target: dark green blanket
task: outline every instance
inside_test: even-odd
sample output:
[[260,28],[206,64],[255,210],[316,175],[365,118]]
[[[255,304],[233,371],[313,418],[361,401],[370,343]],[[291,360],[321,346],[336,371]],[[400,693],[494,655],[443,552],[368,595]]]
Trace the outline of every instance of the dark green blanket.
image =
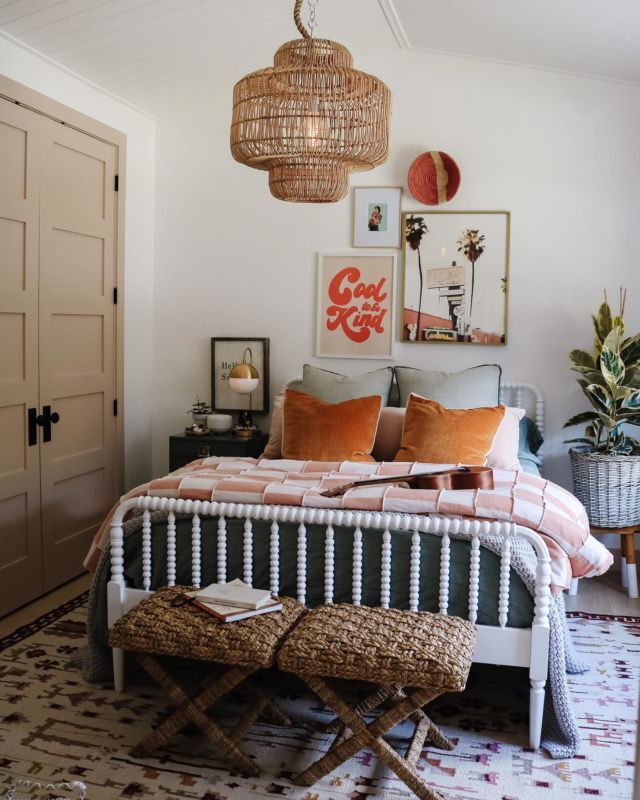
[[[438,611],[441,536],[421,534],[421,588],[419,606],[421,610]],[[498,625],[499,570],[500,558],[491,551],[481,548],[481,561],[477,624]],[[402,609],[409,608],[410,555],[412,532],[392,531],[391,606]],[[469,576],[470,542],[451,538],[449,613],[467,617]],[[363,528],[362,605],[380,605],[380,574],[382,531]],[[308,525],[307,530],[307,605],[312,607],[324,601],[324,526]],[[335,527],[334,602],[351,602],[353,529]],[[296,582],[298,525],[282,523],[280,527],[280,591],[282,595],[297,596]],[[269,589],[269,550],[270,526],[268,522],[253,521],[253,586]],[[512,627],[530,627],[533,614],[533,599],[519,577],[512,569],[510,575],[510,610],[507,624]],[[95,611],[89,622],[90,630],[98,643],[107,644],[106,588],[110,569],[106,558],[95,575],[97,593]],[[217,519],[202,519],[202,586],[217,581]],[[227,581],[243,575],[243,520],[227,519]],[[177,519],[177,584],[191,584],[191,525],[189,519]],[[138,528],[125,536],[125,573],[128,586],[142,589],[141,532]],[[166,584],[166,523],[153,523],[152,528],[152,589]]]

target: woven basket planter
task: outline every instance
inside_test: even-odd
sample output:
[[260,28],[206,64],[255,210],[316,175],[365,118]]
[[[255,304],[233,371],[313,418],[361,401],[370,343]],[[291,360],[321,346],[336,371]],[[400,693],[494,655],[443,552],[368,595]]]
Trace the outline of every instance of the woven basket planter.
[[607,455],[579,449],[571,449],[570,453],[574,490],[575,494],[585,507],[591,524],[598,527],[609,528],[619,528],[640,524],[640,456]]

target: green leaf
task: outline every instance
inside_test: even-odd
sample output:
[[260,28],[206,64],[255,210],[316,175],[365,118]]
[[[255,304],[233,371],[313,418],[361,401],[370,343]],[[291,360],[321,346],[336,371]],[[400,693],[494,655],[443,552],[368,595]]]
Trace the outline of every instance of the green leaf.
[[625,366],[623,361],[616,351],[610,348],[607,344],[612,334],[611,333],[603,347],[600,359],[600,368],[605,380],[610,387],[618,385],[623,382],[625,374]]
[[608,349],[612,351],[617,354],[620,350],[621,338],[621,333],[619,327],[613,327],[603,342],[602,348],[603,350]]
[[598,313],[597,318],[594,322],[596,330],[602,342],[604,341],[612,329],[612,318],[610,308],[607,302],[603,302],[600,307]]
[[621,404],[620,409],[628,409],[634,411],[640,411],[640,391],[634,391],[626,396]]
[[637,366],[640,364],[640,334],[625,339],[621,344],[620,353],[625,363],[626,367]]
[[613,404],[613,401],[611,396],[607,389],[597,384],[590,384],[585,389],[586,394],[589,396],[596,411],[601,411],[610,416]]
[[596,366],[594,358],[591,354],[583,350],[575,349],[569,353],[569,357],[575,367],[579,367],[586,368],[590,370],[595,370]]
[[619,328],[621,337],[624,335],[625,327],[624,321],[622,317],[617,314],[613,319],[613,326]]
[[640,389],[640,367],[632,367],[626,369],[625,380],[626,385],[631,388],[636,388]]
[[598,414],[593,411],[589,411],[585,412],[582,412],[576,415],[575,415],[566,422],[563,427],[566,428],[575,425],[582,424],[586,422],[591,422],[598,419]]
[[564,443],[579,443],[586,444],[592,446],[594,445],[594,440],[590,438],[579,437],[571,439],[567,440],[564,440]]

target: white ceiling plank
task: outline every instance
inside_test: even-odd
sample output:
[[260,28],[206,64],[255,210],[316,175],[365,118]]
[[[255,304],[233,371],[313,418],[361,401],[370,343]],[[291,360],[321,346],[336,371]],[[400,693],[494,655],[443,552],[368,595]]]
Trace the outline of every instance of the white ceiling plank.
[[62,2],[56,2],[42,9],[6,23],[5,27],[12,35],[20,37],[38,30],[43,30],[56,23],[71,24],[74,17],[99,6],[106,4],[109,0],[62,0]]
[[[210,72],[215,71],[219,68],[220,63],[224,63],[227,69],[227,54],[237,54],[240,49],[239,42],[231,37],[227,37],[214,48],[193,46],[193,43],[184,43],[167,56],[161,58],[156,54],[134,70],[129,70],[117,76],[112,76],[107,80],[103,80],[117,93],[127,93],[145,85],[153,85],[158,83],[157,75],[162,73],[165,82],[177,75],[184,76],[190,71],[193,59],[200,59],[207,64]],[[266,57],[262,63],[254,64],[246,69],[245,72],[254,67],[267,66],[270,61]]]
[[[232,9],[228,16],[221,15],[219,10],[211,7],[210,0],[184,0],[184,4],[176,13],[174,0],[165,0],[167,8],[154,16],[153,20],[144,20],[121,26],[84,39],[85,45],[71,46],[47,53],[53,57],[64,53],[65,61],[78,67],[86,63],[97,64],[125,51],[134,50],[163,41],[168,37],[184,32],[201,30],[203,25],[210,24],[223,30],[227,19],[235,20],[236,14]],[[100,50],[95,50],[97,41]]]
[[96,6],[90,6],[91,0],[88,1],[80,11],[50,24],[22,33],[21,37],[33,47],[41,48],[43,44],[50,42],[72,31],[90,31],[93,26],[98,26],[105,21],[121,14],[125,14],[141,6],[146,6],[151,17],[153,13],[153,7],[158,0],[107,0]]
[[254,29],[251,33],[247,30],[246,21],[236,19],[232,24],[231,20],[223,29],[218,29],[218,23],[214,21],[183,33],[167,35],[162,38],[135,49],[129,58],[118,59],[110,66],[100,71],[106,81],[115,81],[122,76],[127,76],[145,69],[145,62],[157,56],[160,60],[146,69],[157,69],[157,63],[171,65],[182,50],[188,52],[193,48],[200,46],[210,53],[217,39],[223,41],[230,36],[239,35],[241,45],[246,45],[258,35],[262,35],[272,16],[269,12],[269,6],[260,8],[260,13],[252,15]]
[[49,43],[45,42],[41,44],[41,48],[46,50],[54,58],[63,56],[70,63],[83,56],[94,53],[97,45],[102,51],[110,45],[134,40],[144,34],[153,37],[153,31],[166,25],[170,27],[183,19],[193,17],[197,18],[210,4],[209,0],[155,0],[154,15],[150,17],[146,6],[138,7],[125,14],[110,17],[99,24],[92,26],[92,30],[70,31]]
[[46,8],[63,4],[67,0],[8,0],[8,2],[0,2],[0,25],[6,24],[38,12]]

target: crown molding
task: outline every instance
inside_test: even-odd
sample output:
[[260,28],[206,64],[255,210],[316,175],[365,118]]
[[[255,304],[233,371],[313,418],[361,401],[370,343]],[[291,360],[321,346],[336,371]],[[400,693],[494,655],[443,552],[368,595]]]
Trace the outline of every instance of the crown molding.
[[0,38],[25,51],[31,55],[65,73],[81,83],[123,105],[155,122],[157,121],[156,116],[150,112],[136,105],[76,72],[31,46],[3,30],[0,30]]

